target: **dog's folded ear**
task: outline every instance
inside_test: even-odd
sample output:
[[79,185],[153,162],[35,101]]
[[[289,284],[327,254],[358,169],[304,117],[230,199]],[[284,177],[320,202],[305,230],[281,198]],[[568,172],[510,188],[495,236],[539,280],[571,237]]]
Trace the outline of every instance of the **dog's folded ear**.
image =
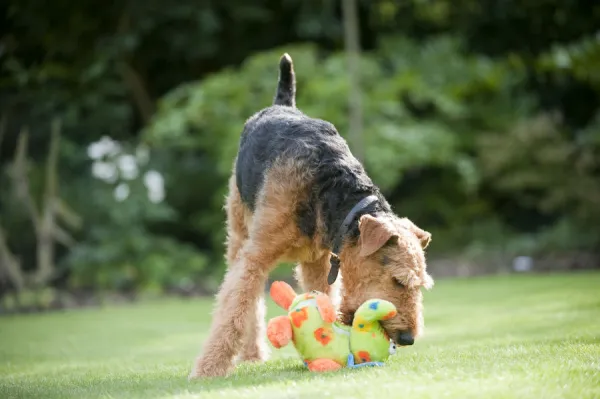
[[359,221],[360,239],[359,237],[360,253],[361,256],[368,256],[374,253],[386,244],[391,238],[398,238],[398,234],[393,224],[384,219],[377,218],[367,214],[362,216]]
[[427,248],[431,240],[431,233],[428,232],[418,227],[411,221],[407,218],[402,218],[401,221],[402,226],[412,232],[419,240],[423,249]]

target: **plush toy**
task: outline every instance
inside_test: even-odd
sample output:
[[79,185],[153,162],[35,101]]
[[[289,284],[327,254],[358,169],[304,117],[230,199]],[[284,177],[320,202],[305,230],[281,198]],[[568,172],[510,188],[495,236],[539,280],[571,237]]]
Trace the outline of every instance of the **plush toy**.
[[267,327],[267,337],[274,347],[280,348],[288,344],[291,340],[309,370],[317,372],[332,371],[345,367],[382,366],[384,361],[395,352],[395,346],[379,322],[396,316],[397,311],[393,304],[385,300],[371,299],[362,304],[356,312],[352,326],[347,326],[336,321],[336,314],[334,306],[326,294],[316,291],[296,295],[292,287],[285,282],[277,281],[271,285],[270,292],[271,297],[279,306],[288,311],[288,315],[276,317],[270,320]]

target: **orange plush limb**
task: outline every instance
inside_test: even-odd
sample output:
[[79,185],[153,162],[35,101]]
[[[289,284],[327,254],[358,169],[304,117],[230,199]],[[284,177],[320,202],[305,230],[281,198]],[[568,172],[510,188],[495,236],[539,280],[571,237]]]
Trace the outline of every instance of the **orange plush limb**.
[[290,320],[287,316],[280,316],[274,318],[270,320],[267,326],[267,336],[272,345],[276,348],[280,348],[287,345],[292,338],[292,328]]
[[387,314],[384,316],[383,316],[381,320],[388,320],[396,316],[397,315],[397,311],[395,310],[396,309],[392,310]]
[[309,370],[315,372],[326,372],[339,370],[342,366],[334,361],[329,359],[316,359],[307,363]]
[[288,310],[296,296],[296,294],[292,287],[288,284],[282,281],[276,281],[271,284],[270,290],[270,295],[274,302],[285,310]]
[[335,308],[329,297],[327,295],[321,294],[316,297],[316,302],[318,310],[324,322],[329,323],[333,323],[337,317]]

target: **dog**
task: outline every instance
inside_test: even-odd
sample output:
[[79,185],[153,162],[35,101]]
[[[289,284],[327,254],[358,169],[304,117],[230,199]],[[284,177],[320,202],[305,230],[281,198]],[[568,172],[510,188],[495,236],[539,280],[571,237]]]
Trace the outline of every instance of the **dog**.
[[264,292],[269,273],[280,261],[299,262],[294,274],[304,291],[316,290],[331,295],[340,292],[339,320],[351,326],[355,312],[362,303],[371,298],[380,298],[392,302],[398,310],[397,315],[382,324],[388,335],[400,346],[412,345],[422,330],[422,288],[429,289],[435,283],[426,270],[425,250],[431,241],[431,234],[417,226],[407,218],[396,216],[376,185],[370,179],[361,163],[353,156],[346,142],[330,122],[305,116],[296,106],[296,79],[291,57],[286,53],[280,58],[277,90],[272,105],[259,111],[247,120],[243,129],[229,184],[225,207],[227,218],[227,271],[216,298],[216,305],[208,338],[189,375],[189,379],[226,376],[233,370],[237,361],[263,361],[269,356],[265,340],[265,315]]

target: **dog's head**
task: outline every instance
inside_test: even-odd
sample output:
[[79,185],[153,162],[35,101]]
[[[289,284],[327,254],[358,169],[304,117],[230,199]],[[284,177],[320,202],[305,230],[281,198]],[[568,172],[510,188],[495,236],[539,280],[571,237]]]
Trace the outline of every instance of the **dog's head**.
[[378,216],[364,215],[359,220],[360,235],[356,245],[346,245],[341,252],[343,284],[341,311],[344,322],[350,323],[356,310],[365,301],[372,298],[378,298],[388,300],[396,306],[398,314],[393,318],[382,323],[392,339],[399,345],[411,345],[421,332],[423,322],[422,311],[422,288],[430,289],[433,285],[433,279],[427,274],[424,250],[431,240],[431,235],[418,227],[408,219],[387,215]]

